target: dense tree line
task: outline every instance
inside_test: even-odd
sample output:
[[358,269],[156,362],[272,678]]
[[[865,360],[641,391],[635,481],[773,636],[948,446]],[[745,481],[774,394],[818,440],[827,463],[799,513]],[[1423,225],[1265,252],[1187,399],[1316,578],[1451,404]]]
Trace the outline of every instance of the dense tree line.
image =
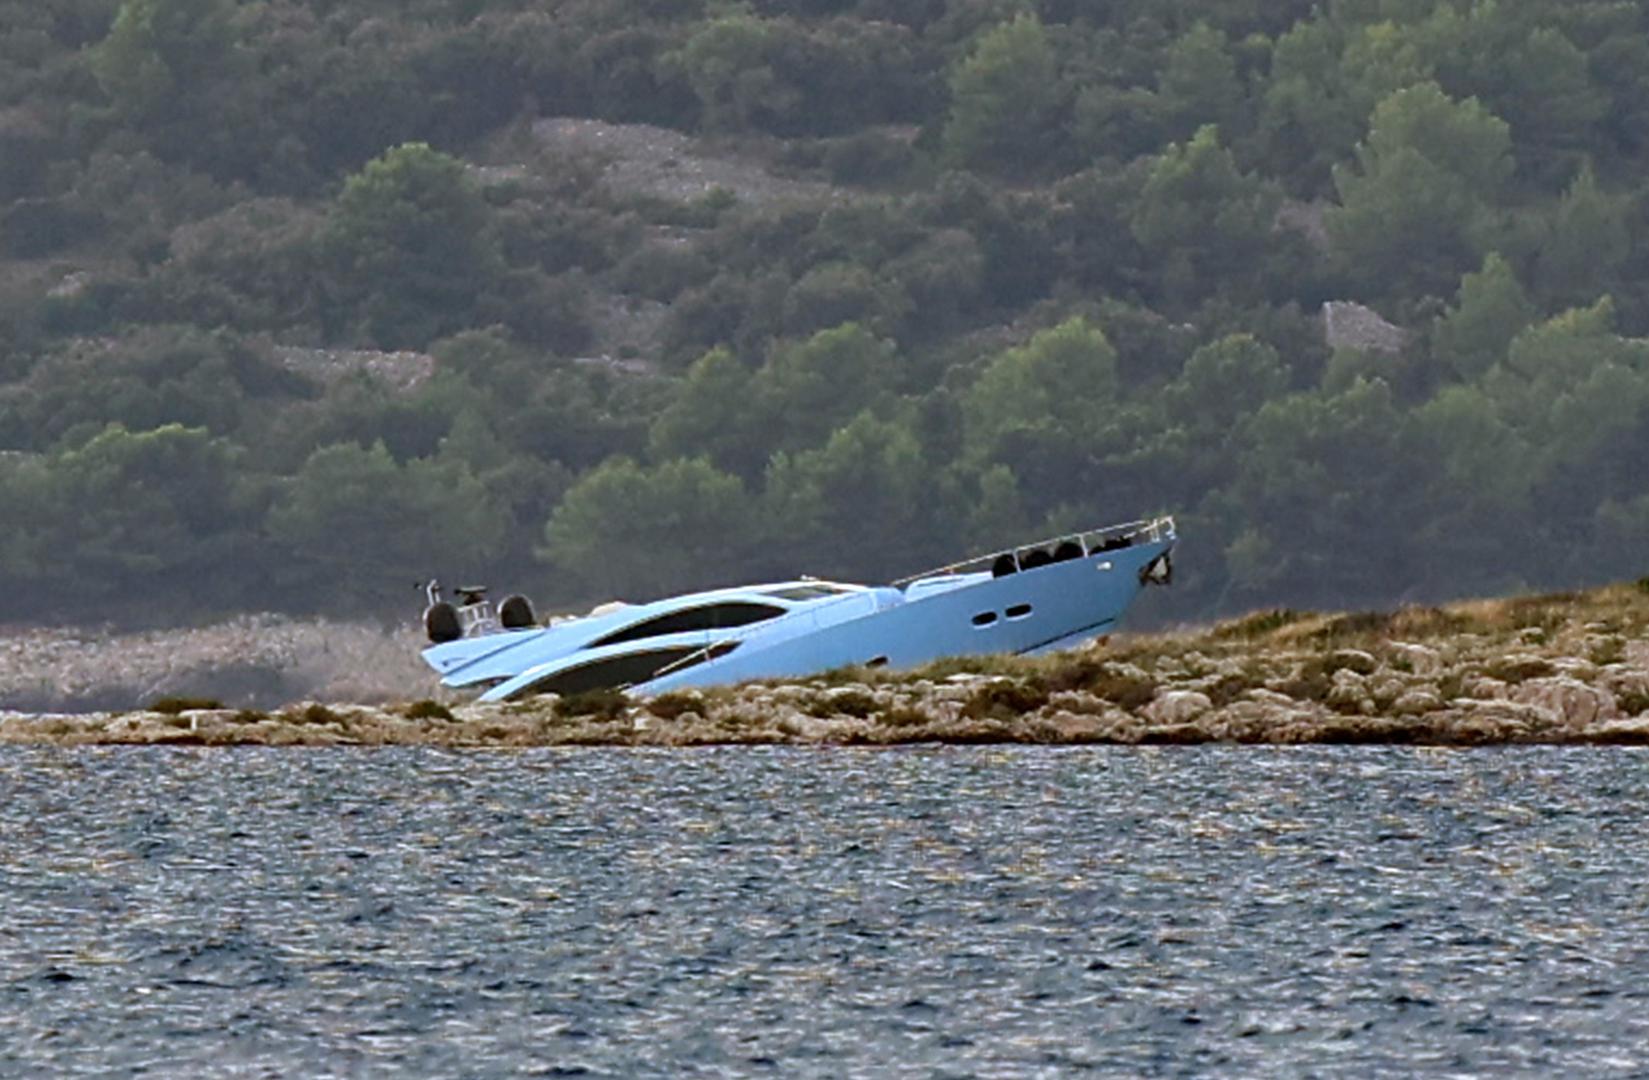
[[[395,611],[430,571],[534,589],[550,604],[799,572],[877,579],[1060,530],[1172,510],[1187,537],[1172,611],[1195,616],[1262,603],[1368,604],[1642,575],[1649,531],[1649,12],[1623,0],[1123,0],[1098,6],[1059,0],[412,0],[0,0],[0,586],[18,611],[78,617],[183,617],[244,607]],[[677,202],[603,184],[600,161],[546,151],[532,122],[559,115],[661,125],[769,159],[794,178],[835,184],[834,196],[754,204],[726,191]],[[434,358],[418,378],[312,377],[285,360],[294,349],[402,351]],[[1409,331],[1401,350],[1329,349],[1319,313],[1328,299],[1364,302]],[[590,363],[604,304],[666,304],[654,345]]]

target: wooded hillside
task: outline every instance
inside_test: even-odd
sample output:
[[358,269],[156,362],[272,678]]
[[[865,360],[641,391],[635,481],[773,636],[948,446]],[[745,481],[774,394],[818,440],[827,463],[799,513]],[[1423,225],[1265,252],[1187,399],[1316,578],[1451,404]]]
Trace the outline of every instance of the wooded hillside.
[[413,611],[412,581],[435,573],[533,592],[547,605],[784,574],[884,578],[1060,530],[1173,511],[1185,538],[1170,612],[1189,618],[1268,604],[1348,607],[1638,576],[1649,553],[1649,17],[1625,0],[772,0],[724,4],[693,0],[0,0],[0,589],[7,618],[185,618],[240,609]]

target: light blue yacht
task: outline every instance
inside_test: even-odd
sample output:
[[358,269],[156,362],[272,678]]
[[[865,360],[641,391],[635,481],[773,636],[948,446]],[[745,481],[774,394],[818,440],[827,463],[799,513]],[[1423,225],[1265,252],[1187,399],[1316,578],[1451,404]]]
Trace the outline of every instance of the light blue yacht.
[[432,643],[422,654],[447,687],[480,689],[482,701],[508,701],[540,693],[573,694],[612,687],[641,695],[755,679],[801,677],[843,666],[910,668],[945,657],[992,653],[1033,654],[1072,646],[1111,630],[1143,585],[1168,582],[1176,537],[1173,519],[1164,517],[1078,533],[954,564],[885,586],[863,586],[808,579],[694,593],[647,603],[606,605],[584,616],[537,625],[524,598],[510,597],[496,611],[480,589],[460,589],[458,604],[445,602],[432,581],[424,620]]

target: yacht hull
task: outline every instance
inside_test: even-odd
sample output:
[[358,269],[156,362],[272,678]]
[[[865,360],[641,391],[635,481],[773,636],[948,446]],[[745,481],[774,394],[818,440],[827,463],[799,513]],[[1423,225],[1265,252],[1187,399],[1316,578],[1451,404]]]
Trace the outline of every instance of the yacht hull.
[[[480,632],[437,642],[422,654],[447,687],[476,689],[484,701],[506,701],[541,693],[572,694],[613,687],[641,694],[761,679],[802,677],[845,666],[904,669],[963,655],[1036,653],[1077,644],[1111,629],[1146,583],[1166,579],[1176,535],[1171,517],[1076,534],[948,566],[892,585],[872,587],[811,579],[720,589],[637,604],[606,604],[587,616],[553,621],[549,626]],[[486,627],[489,609],[480,604],[460,610],[474,626]]]
[[[1173,541],[1158,541],[1051,564],[925,596],[830,625],[798,627],[796,635],[765,645],[753,638],[731,654],[673,673],[666,673],[630,689],[643,694],[758,679],[799,677],[853,664],[907,669],[949,657],[982,654],[1023,654],[1073,646],[1111,630],[1143,586],[1142,573],[1168,555]],[[795,620],[820,619],[826,611],[792,615]]]

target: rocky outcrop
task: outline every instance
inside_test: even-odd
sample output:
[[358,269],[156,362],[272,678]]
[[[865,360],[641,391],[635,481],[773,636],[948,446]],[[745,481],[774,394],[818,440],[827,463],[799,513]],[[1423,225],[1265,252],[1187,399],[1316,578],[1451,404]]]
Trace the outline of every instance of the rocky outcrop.
[[1370,308],[1351,301],[1330,301],[1323,304],[1322,313],[1325,342],[1330,348],[1394,354],[1401,352],[1408,342],[1409,332],[1389,322]]
[[[957,672],[955,662],[929,673],[847,672],[785,684],[761,684],[633,699],[612,692],[503,705],[418,703],[335,705],[304,701],[273,710],[210,708],[178,700],[154,709],[73,713],[0,713],[0,743],[529,746],[558,745],[692,746],[721,744],[894,745],[907,743],[1178,744],[1214,742],[1279,744],[1376,742],[1468,746],[1495,743],[1649,743],[1649,648],[1649,587],[1619,586],[1583,596],[1353,616],[1309,616],[1240,620],[1193,634],[1112,638],[1108,643],[1039,660],[980,660],[979,670]],[[243,628],[267,646],[283,638],[274,623]]]
[[399,392],[409,392],[426,382],[434,372],[435,362],[432,356],[414,351],[385,352],[381,351],[275,346],[272,353],[275,361],[285,369],[324,385],[332,385],[352,376],[361,376]]
[[681,132],[644,124],[615,124],[582,118],[560,117],[537,120],[531,132],[541,145],[558,154],[586,157],[596,165],[601,182],[615,193],[686,201],[724,192],[741,203],[756,205],[783,202],[818,202],[837,198],[837,190],[826,184],[776,176],[757,155],[728,146],[711,148]]

